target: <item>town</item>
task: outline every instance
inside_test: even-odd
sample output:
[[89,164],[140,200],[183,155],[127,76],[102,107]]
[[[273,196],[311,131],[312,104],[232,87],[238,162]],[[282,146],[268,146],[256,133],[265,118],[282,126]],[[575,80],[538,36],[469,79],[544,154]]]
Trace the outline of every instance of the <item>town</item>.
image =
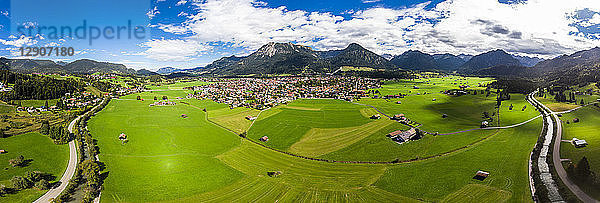
[[198,99],[209,99],[219,103],[229,104],[230,108],[241,107],[260,109],[264,109],[293,101],[302,98],[321,99],[319,98],[338,99],[352,101],[361,97],[366,97],[369,89],[378,88],[382,85],[379,80],[366,78],[333,76],[323,76],[319,77],[288,77],[266,78],[247,78],[225,79],[217,78],[205,80],[210,83],[208,85],[188,87],[185,89],[194,90],[194,94],[187,95]]

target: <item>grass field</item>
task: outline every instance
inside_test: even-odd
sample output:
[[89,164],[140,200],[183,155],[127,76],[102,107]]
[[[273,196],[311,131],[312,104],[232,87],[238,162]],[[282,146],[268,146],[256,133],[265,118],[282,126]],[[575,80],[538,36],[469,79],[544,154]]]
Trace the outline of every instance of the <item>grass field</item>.
[[[22,176],[29,171],[39,171],[50,174],[55,177],[55,181],[59,180],[67,166],[69,155],[69,150],[67,145],[56,145],[48,138],[38,133],[28,133],[26,134],[18,135],[7,138],[0,138],[0,149],[4,149],[8,152],[0,155],[0,164],[2,172],[0,174],[0,184],[4,185],[8,187],[13,187],[9,180],[14,176]],[[28,189],[14,194],[10,194],[5,197],[0,197],[0,202],[31,202],[43,195],[46,191],[41,191],[34,189]],[[23,167],[11,167],[7,161],[14,158],[22,154],[28,163]]]
[[50,100],[15,100],[15,104],[18,104],[19,101],[21,102],[21,106],[26,107],[40,107],[45,105],[46,101],[47,101],[49,106],[53,106],[57,104],[58,99],[54,99]]
[[[143,102],[132,100],[114,100],[90,122],[89,127],[94,136],[98,139],[98,144],[101,149],[100,159],[106,163],[109,174],[105,181],[102,201],[108,202],[119,201],[157,201],[181,198],[195,194],[214,190],[237,181],[242,177],[241,173],[219,161],[214,157],[240,144],[238,137],[229,135],[226,131],[207,122],[203,112],[187,105],[179,104],[175,106],[149,107],[147,102]],[[120,133],[128,134],[129,143],[123,144],[116,138]],[[187,114],[189,118],[181,118],[180,114]]]
[[[586,147],[582,148],[575,148],[571,143],[563,142],[561,144],[561,158],[566,158],[571,159],[574,164],[577,164],[580,159],[585,156],[588,160],[591,170],[600,175],[600,137],[598,133],[600,130],[600,111],[599,107],[589,106],[564,115],[561,119],[563,122],[563,131],[562,140],[571,140],[572,138],[576,138],[585,140],[590,144]],[[584,184],[580,184],[586,193],[597,199],[600,199],[600,188],[596,188]],[[571,122],[575,118],[581,119],[580,122],[576,123]],[[571,124],[565,124],[568,120]]]
[[[533,122],[516,128],[501,130],[494,136],[464,151],[435,159],[407,164],[401,164],[390,168],[375,185],[383,189],[408,197],[419,198],[429,201],[451,200],[456,198],[456,193],[465,193],[464,189],[469,191],[466,193],[475,194],[481,192],[490,192],[488,188],[480,187],[470,187],[466,189],[462,188],[470,184],[479,184],[493,187],[499,197],[492,197],[497,200],[506,199],[511,202],[531,202],[531,198],[528,183],[528,160],[529,154],[539,135],[541,128],[541,118]],[[483,181],[471,179],[478,170],[490,172],[490,176]],[[505,193],[510,193],[510,197],[506,197]],[[462,200],[457,202],[468,201]]]
[[263,136],[268,136],[269,140],[266,145],[282,150],[286,150],[301,139],[310,130],[316,128],[345,128],[363,125],[371,121],[370,119],[361,115],[360,110],[367,107],[352,104],[344,101],[336,100],[298,100],[280,108],[279,112],[269,117],[255,122],[253,127],[248,132],[248,138],[257,140]]
[[[452,202],[531,202],[527,174],[529,154],[539,135],[542,126],[540,118],[519,127],[500,130],[479,130],[450,135],[426,136],[422,139],[398,145],[385,136],[389,132],[407,127],[386,118],[372,120],[367,117],[377,113],[372,107],[336,100],[300,100],[263,111],[248,132],[249,139],[255,140],[265,135],[269,137],[268,146],[306,156],[340,160],[379,161],[406,160],[437,155],[443,156],[401,164],[357,164],[321,162],[294,157],[265,148],[236,136],[253,123],[243,118],[249,115],[256,116],[260,111],[243,108],[229,109],[227,105],[205,100],[182,99],[175,106],[149,107],[155,96],[183,97],[191,91],[177,90],[178,86],[173,89],[167,87],[159,91],[129,95],[113,101],[101,112],[90,121],[89,127],[101,150],[100,159],[106,164],[109,175],[105,181],[102,202],[124,201],[129,202],[151,201],[200,202],[289,202],[293,201],[316,202],[352,202],[361,201],[384,202],[411,202],[415,201]],[[401,104],[381,99],[360,99],[359,103],[372,105],[389,115],[401,113],[422,124],[424,130],[443,133],[480,127],[482,111],[500,112],[500,125],[510,125],[522,122],[538,115],[534,108],[528,105],[523,95],[511,95],[511,100],[504,101],[500,109],[494,109],[495,94],[452,97],[438,93],[465,83],[473,85],[490,82],[490,79],[452,77],[388,83],[380,90],[384,94],[411,93],[412,83],[418,84],[423,94],[406,96]],[[489,171],[491,175],[484,182],[472,179],[477,170]],[[129,142],[123,145],[117,138],[120,133],[128,134]],[[137,95],[146,101],[135,101]],[[187,114],[188,118],[181,118],[180,114]],[[269,176],[270,171],[280,175]],[[441,114],[447,114],[448,118],[442,118]],[[514,110],[508,109],[511,103]]]
[[200,81],[187,81],[185,82],[177,82],[172,84],[168,84],[158,85],[148,86],[149,89],[154,90],[180,90],[184,88],[184,87],[199,86],[205,85],[210,83]]
[[[587,104],[591,102],[595,102],[600,96],[596,95],[576,95],[576,97],[577,103],[558,102],[554,100],[554,96],[553,96],[546,92],[545,97],[536,97],[536,99],[552,110],[557,112],[570,110],[580,106],[580,102],[583,98],[585,104]],[[564,95],[568,95],[570,91],[566,91]]]

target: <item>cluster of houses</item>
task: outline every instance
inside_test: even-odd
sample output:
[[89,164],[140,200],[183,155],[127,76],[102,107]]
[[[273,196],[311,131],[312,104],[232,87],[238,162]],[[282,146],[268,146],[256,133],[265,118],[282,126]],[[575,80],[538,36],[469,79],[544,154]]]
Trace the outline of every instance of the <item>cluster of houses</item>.
[[148,105],[150,106],[148,107],[159,106],[171,106],[176,105],[176,102],[165,100],[161,100],[163,101],[158,101]]
[[26,112],[30,113],[52,111],[57,111],[62,109],[69,110],[83,108],[96,105],[103,100],[97,97],[92,94],[88,92],[79,92],[71,94],[67,92],[64,97],[60,98],[60,99],[56,105],[35,107],[34,106],[26,107],[17,107],[16,110],[18,112]]
[[102,101],[102,99],[97,97],[91,93],[89,92],[80,92],[76,93],[72,93],[74,94],[67,93],[66,92],[65,97],[61,98],[63,108],[67,110],[81,108],[87,107],[89,106],[93,106]]
[[56,106],[52,106],[48,107],[44,106],[39,107],[35,107],[31,106],[33,107],[17,107],[16,110],[18,112],[26,112],[31,113],[40,112],[53,111],[57,111],[61,109]]
[[196,91],[194,95],[187,95],[198,99],[210,99],[216,102],[228,104],[232,108],[239,107],[243,107],[259,109],[265,109],[290,102],[302,98],[320,98],[339,99],[351,101],[356,98],[367,97],[367,90],[380,87],[381,83],[380,81],[373,79],[353,77],[331,76],[325,76],[321,77],[288,77],[266,78],[246,78],[224,79],[212,79],[208,85],[189,87],[185,88]]
[[109,94],[114,98],[118,98],[118,97],[127,95],[132,94],[143,92],[145,91],[144,87],[140,86],[138,87],[131,88],[125,87],[118,87],[114,93],[115,94],[111,93]]

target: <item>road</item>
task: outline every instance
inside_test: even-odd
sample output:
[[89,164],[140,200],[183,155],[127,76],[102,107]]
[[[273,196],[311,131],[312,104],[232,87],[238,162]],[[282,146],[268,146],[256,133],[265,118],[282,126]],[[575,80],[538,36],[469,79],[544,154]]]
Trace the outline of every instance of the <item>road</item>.
[[577,185],[572,182],[568,177],[566,171],[563,166],[560,156],[560,151],[562,131],[562,124],[559,118],[556,113],[552,113],[552,115],[557,122],[555,123],[557,128],[556,135],[554,143],[553,152],[553,162],[557,173],[565,185],[582,201],[586,203],[592,203],[599,202],[591,197],[580,189]]
[[[59,196],[66,187],[76,171],[78,158],[76,145],[74,140],[69,142],[70,155],[69,162],[67,168],[65,172],[59,181],[60,185],[47,191],[44,195],[37,199],[34,203],[44,203],[51,202],[51,200]],[[73,133],[73,128],[75,124],[82,116],[79,116],[71,122],[68,127],[69,132]]]
[[562,124],[560,119],[556,114],[563,113],[569,113],[582,107],[579,107],[568,111],[560,112],[555,112],[541,103],[537,99],[533,98],[533,101],[537,103],[549,112],[548,116],[552,116],[556,121],[552,123],[556,126],[556,135],[555,137],[552,155],[553,159],[553,164],[558,175],[564,184],[568,187],[571,192],[577,196],[577,198],[586,203],[594,203],[599,202],[591,197],[580,189],[577,185],[572,182],[568,177],[566,171],[563,166],[560,156],[560,149],[562,137]]
[[[59,196],[62,192],[67,186],[76,171],[78,159],[77,148],[74,140],[69,142],[70,155],[69,162],[67,168],[65,172],[59,181],[60,185],[47,191],[44,195],[37,199],[34,203],[45,203],[49,202]],[[70,122],[68,126],[69,133],[73,133],[73,129],[78,120],[80,120],[84,115],[80,115]],[[92,112],[100,106],[101,103],[90,110],[89,112]]]

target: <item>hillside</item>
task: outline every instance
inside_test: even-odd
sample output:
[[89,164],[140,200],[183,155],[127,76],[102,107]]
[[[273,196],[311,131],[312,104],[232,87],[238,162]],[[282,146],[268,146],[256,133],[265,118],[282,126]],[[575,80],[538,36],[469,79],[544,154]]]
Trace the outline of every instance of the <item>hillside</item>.
[[86,59],[80,59],[67,64],[63,68],[69,73],[79,73],[86,74],[99,73],[97,72],[104,73],[110,73],[131,74],[135,74],[136,72],[134,69],[128,68],[124,65],[105,62],[100,62],[92,60]]
[[430,70],[437,69],[438,67],[433,56],[416,50],[409,50],[400,55],[395,57],[391,59],[391,63],[392,63],[403,69],[416,70]]
[[521,66],[520,62],[509,54],[502,50],[498,49],[499,50],[495,50],[477,55],[473,57],[464,64],[459,68],[459,72],[466,73],[473,73],[481,69],[502,65],[509,66]]
[[137,72],[134,69],[128,68],[124,65],[105,62],[100,62],[87,59],[81,59],[69,63],[59,62],[59,63],[49,60],[20,59],[9,59],[2,57],[0,61],[8,65],[9,69],[12,71],[20,73],[51,73],[90,74],[99,72],[104,73],[134,74]]
[[341,50],[319,51],[314,51],[309,47],[287,43],[277,43],[271,42],[263,46],[253,53],[245,57],[238,57],[234,56],[221,58],[206,66],[204,70],[209,70],[216,74],[227,75],[236,74],[240,75],[249,74],[278,74],[299,73],[307,71],[322,73],[332,72],[340,67],[345,66],[367,67],[381,69],[395,69],[396,67],[386,59],[368,50],[357,44],[353,43],[346,48]]

